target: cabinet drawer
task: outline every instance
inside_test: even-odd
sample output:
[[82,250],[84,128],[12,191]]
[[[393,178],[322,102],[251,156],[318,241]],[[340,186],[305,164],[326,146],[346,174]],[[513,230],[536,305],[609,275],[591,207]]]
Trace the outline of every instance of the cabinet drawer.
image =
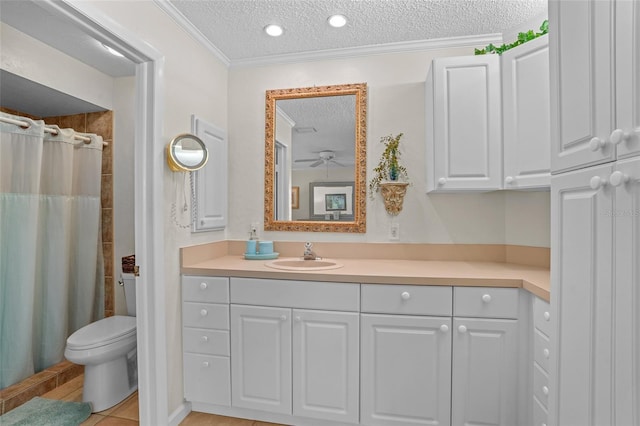
[[548,337],[550,336],[551,327],[550,318],[551,320],[550,309],[550,304],[541,299],[535,297],[533,303],[533,308],[534,326]]
[[550,342],[549,338],[542,333],[538,330],[534,330],[534,360],[547,374],[549,371]]
[[517,319],[518,315],[519,294],[519,290],[514,288],[467,287],[456,287],[454,290],[454,316],[476,317],[497,318],[508,318]]
[[182,276],[182,297],[183,301],[219,303],[229,303],[229,278],[223,277]]
[[186,302],[183,305],[183,326],[185,327],[206,328],[228,330],[229,328],[229,305]]
[[230,406],[230,358],[207,355],[185,353],[183,356],[184,386],[184,395],[186,400],[207,403]]
[[533,407],[533,426],[547,426],[548,422],[548,413],[546,409],[540,403],[538,400],[534,398]]
[[202,354],[225,356],[230,356],[229,344],[229,332],[225,330],[216,330],[189,328],[183,328],[183,350],[186,352],[192,352]]
[[359,311],[360,303],[360,285],[351,283],[322,282],[244,278],[231,278],[230,285],[230,295],[231,303],[237,304],[282,307],[348,311]]
[[548,397],[549,389],[548,376],[541,368],[534,364],[533,380],[534,390],[534,395],[538,401],[542,404],[545,409],[548,407]]
[[386,285],[364,284],[361,287],[361,311],[372,313],[404,314],[438,316],[452,316],[452,287],[405,285]]

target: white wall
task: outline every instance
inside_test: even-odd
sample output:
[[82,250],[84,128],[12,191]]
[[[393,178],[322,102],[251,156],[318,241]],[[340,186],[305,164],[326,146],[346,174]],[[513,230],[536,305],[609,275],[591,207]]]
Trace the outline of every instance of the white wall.
[[0,39],[1,45],[0,68],[7,71],[43,85],[57,90],[109,110],[113,110],[113,101],[114,79],[107,75],[3,23],[0,23]]
[[[379,140],[383,135],[404,133],[401,145],[403,160],[408,169],[411,181],[401,214],[393,219],[386,214],[380,195],[367,200],[367,234],[263,232],[265,238],[276,240],[348,241],[379,242],[388,241],[389,227],[392,221],[400,224],[400,241],[427,243],[502,243],[514,241],[520,244],[548,246],[549,224],[542,220],[537,220],[540,211],[548,211],[548,201],[533,193],[510,196],[503,192],[425,195],[425,80],[432,57],[472,54],[473,48],[456,48],[413,53],[389,54],[349,59],[319,61],[293,64],[231,69],[229,84],[230,186],[230,223],[228,237],[232,239],[244,239],[250,223],[263,221],[264,131],[264,102],[266,90],[319,85],[367,82],[368,86],[368,107],[367,174],[377,165],[382,149]],[[507,221],[507,215],[516,210],[519,215],[517,219]]]

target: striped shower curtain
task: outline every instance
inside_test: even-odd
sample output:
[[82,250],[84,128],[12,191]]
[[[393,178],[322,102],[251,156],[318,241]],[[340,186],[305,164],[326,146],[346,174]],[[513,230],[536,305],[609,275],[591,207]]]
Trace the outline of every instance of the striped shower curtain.
[[1,113],[6,117],[28,122],[28,128],[0,122],[0,390],[62,360],[67,338],[73,331],[104,316],[104,275],[100,223],[100,197],[102,142],[101,136],[84,134],[92,139],[88,145],[74,138],[76,133],[71,129],[57,129],[57,135],[45,134],[43,122]]

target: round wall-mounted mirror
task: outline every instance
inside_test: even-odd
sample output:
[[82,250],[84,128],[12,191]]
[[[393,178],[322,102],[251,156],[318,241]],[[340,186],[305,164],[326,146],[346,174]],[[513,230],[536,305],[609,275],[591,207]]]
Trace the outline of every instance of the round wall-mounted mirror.
[[167,161],[169,166],[172,171],[195,171],[205,166],[208,160],[208,151],[203,141],[193,134],[182,134],[175,137],[167,146]]

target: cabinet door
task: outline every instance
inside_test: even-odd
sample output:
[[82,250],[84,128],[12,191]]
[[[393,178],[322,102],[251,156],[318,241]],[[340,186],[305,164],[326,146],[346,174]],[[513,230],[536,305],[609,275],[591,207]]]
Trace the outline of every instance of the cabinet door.
[[370,315],[362,314],[361,319],[361,424],[368,425],[394,426],[429,425],[448,425],[450,418],[451,350],[451,318],[380,315]]
[[613,59],[611,45],[612,40],[611,25],[613,2],[596,0],[574,1],[549,0],[549,35],[551,107],[551,172],[563,171],[615,160],[615,149],[610,141],[610,133],[613,128],[612,91],[613,84],[611,72]]
[[359,387],[359,313],[300,310],[293,310],[293,415],[352,423],[358,423]]
[[192,120],[192,130],[206,145],[209,155],[208,163],[201,169],[193,173],[193,190],[194,194],[193,205],[193,232],[208,231],[219,229],[224,229],[227,223],[227,156],[227,140],[225,131],[193,115]]
[[231,305],[231,354],[232,376],[232,406],[281,413],[291,414],[291,330],[290,309],[235,305]]
[[460,426],[473,424],[510,426],[518,424],[517,408],[518,374],[518,353],[517,320],[485,319],[472,319],[455,317],[453,321],[454,332],[453,341],[451,425]]
[[617,148],[617,158],[622,158],[640,154],[640,42],[640,4],[636,1],[617,0],[616,5],[615,45],[616,53],[616,120],[617,128],[623,136],[622,140],[613,137],[614,142],[619,142]]
[[427,102],[434,102],[427,109],[433,116],[433,129],[427,129],[428,136],[428,172],[430,178],[427,183],[429,191],[482,190],[501,189],[502,171],[502,158],[500,64],[498,55],[474,56],[439,58],[432,62],[432,87],[426,90],[433,95],[428,97]]
[[503,117],[504,189],[548,188],[550,184],[550,102],[548,37],[544,36],[507,51],[502,56]]
[[551,290],[552,348],[550,368],[550,387],[549,416],[551,425],[598,425],[611,424],[611,348],[613,344],[612,327],[612,230],[613,188],[608,184],[602,187],[602,183],[608,180],[612,171],[612,165],[601,165],[552,177],[551,194]]
[[615,207],[612,213],[615,232],[615,318],[615,346],[614,350],[615,386],[615,400],[616,425],[640,425],[640,419],[640,217],[640,156],[630,159],[617,162],[615,172],[611,179],[612,183],[619,184],[615,191]]

